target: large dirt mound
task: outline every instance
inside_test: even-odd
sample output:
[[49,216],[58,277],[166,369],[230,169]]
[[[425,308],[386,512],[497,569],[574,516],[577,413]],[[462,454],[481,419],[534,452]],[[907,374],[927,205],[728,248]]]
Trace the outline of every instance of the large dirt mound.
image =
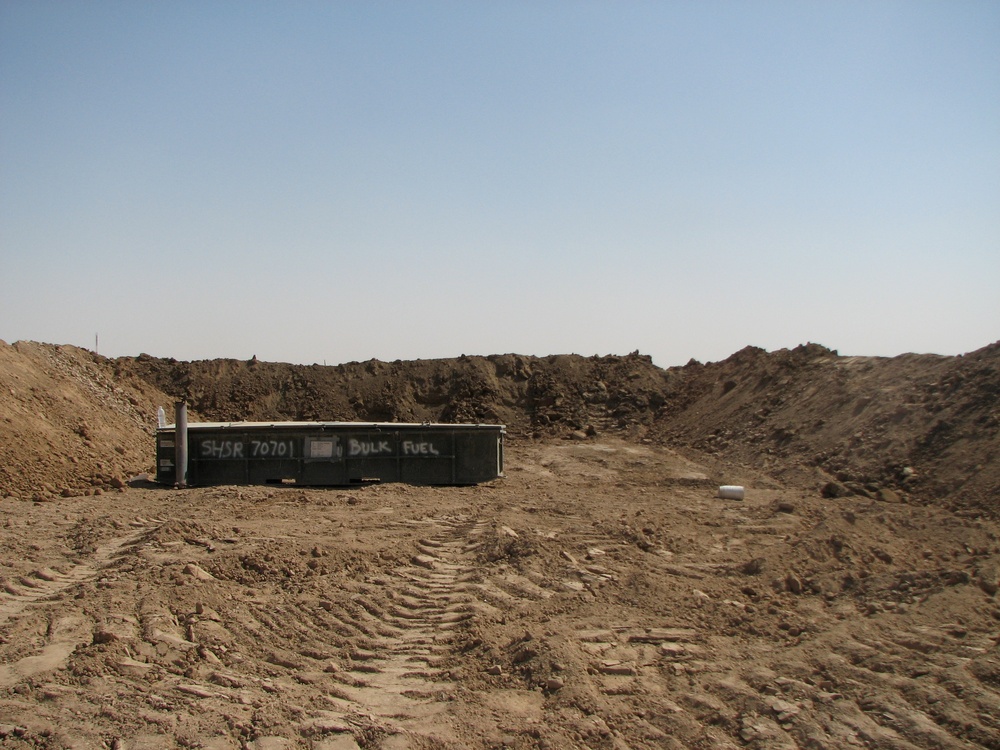
[[744,462],[786,480],[824,481],[833,477],[853,493],[866,494],[887,486],[918,498],[946,499],[955,506],[997,507],[995,498],[1000,482],[1000,342],[961,357],[908,354],[893,358],[845,357],[816,344],[770,353],[749,346],[722,362],[705,365],[691,363],[670,381],[676,385],[656,419],[656,433],[668,441]]
[[0,491],[21,496],[83,491],[150,469],[156,408],[183,397],[201,418],[215,420],[299,420],[497,422],[507,424],[511,438],[578,437],[613,433],[625,438],[666,444],[747,466],[782,481],[838,494],[850,493],[995,511],[1000,482],[1000,342],[959,357],[909,354],[893,358],[845,357],[815,343],[771,353],[749,346],[722,362],[661,369],[644,355],[592,357],[557,355],[541,358],[510,354],[456,359],[349,363],[327,367],[223,359],[189,362],[143,356],[109,360],[77,348],[20,342],[0,347],[0,398],[9,439],[0,446]]
[[0,412],[3,428],[0,443],[0,496],[15,496],[43,500],[59,495],[88,495],[122,487],[131,475],[152,468],[152,432],[155,426],[157,406],[170,405],[170,399],[142,380],[118,377],[108,360],[76,347],[19,342],[9,345],[0,340]]
[[609,431],[690,448],[743,462],[787,481],[821,486],[836,480],[834,491],[870,495],[886,489],[924,499],[947,500],[956,506],[989,507],[1000,481],[1000,343],[960,357],[909,354],[893,358],[843,357],[825,347],[810,344],[771,353],[749,346],[722,362],[661,370],[643,355],[588,357],[563,355],[540,358],[513,355],[386,363],[375,361],[326,367],[219,360],[187,363],[143,357],[116,361],[118,373],[141,378],[173,396],[186,398],[203,414],[214,419],[291,419],[503,422],[514,437]]
[[509,354],[486,357],[466,356],[455,359],[351,363],[327,367],[230,360],[181,362],[145,356],[115,361],[118,374],[141,378],[175,397],[184,398],[207,418],[224,421],[285,419],[292,420],[489,422],[507,424],[516,436],[597,425],[602,428],[624,429],[651,422],[664,402],[669,374],[653,365],[650,358],[636,353],[626,356],[589,357],[559,355],[540,358]]

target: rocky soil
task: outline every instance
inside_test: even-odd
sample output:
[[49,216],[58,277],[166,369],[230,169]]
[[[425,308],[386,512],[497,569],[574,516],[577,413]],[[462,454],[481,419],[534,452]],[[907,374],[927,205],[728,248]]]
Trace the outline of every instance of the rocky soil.
[[[600,358],[503,356],[323,367],[223,360],[188,363],[145,357],[108,360],[79,349],[21,342],[0,349],[0,748],[1000,748],[1000,523],[997,519],[1000,345],[959,357],[851,358],[812,344],[771,354],[750,347],[721,362],[661,370],[640,354]],[[353,488],[207,487],[181,491],[152,485],[139,476],[151,469],[155,412],[183,396],[204,419],[299,419],[505,422],[510,429],[505,478],[472,488],[372,486]],[[719,484],[745,485],[744,501],[718,499]]]
[[163,393],[141,380],[118,377],[108,361],[75,347],[19,342],[12,346],[0,341],[0,496],[30,500],[46,500],[55,497],[74,497],[120,489],[136,471],[150,465],[150,442],[158,404],[170,401]]

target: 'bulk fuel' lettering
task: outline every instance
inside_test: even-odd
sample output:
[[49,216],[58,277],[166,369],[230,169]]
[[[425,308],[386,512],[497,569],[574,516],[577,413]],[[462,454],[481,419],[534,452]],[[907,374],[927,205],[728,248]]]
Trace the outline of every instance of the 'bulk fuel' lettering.
[[435,447],[433,443],[427,442],[423,442],[403,441],[403,455],[431,455],[435,456],[439,455],[439,451]]
[[[211,439],[200,442],[200,457],[207,459],[282,458],[295,458],[295,443],[291,440],[249,440],[249,449],[242,440],[219,440]],[[391,440],[363,440],[349,438],[347,448],[347,454],[352,457],[386,456],[395,454]],[[404,440],[401,445],[401,451],[403,456],[439,456],[440,452],[433,442]],[[333,458],[332,450],[326,456]],[[341,455],[339,447],[336,454]]]
[[360,441],[351,437],[348,443],[348,452],[349,456],[371,456],[389,454],[393,452],[389,441]]

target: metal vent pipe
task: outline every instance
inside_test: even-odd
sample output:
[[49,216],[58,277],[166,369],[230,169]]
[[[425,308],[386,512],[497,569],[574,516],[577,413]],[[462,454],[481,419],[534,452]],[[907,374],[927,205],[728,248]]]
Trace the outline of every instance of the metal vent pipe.
[[187,408],[185,401],[177,401],[175,405],[175,464],[176,478],[175,483],[177,487],[182,488],[187,487],[188,461],[188,441]]

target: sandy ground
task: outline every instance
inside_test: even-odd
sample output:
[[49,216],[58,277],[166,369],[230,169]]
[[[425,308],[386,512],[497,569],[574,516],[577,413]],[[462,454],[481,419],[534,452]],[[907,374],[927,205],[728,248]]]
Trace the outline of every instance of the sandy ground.
[[[688,748],[1000,748],[1000,552],[997,522],[941,508],[860,497],[823,498],[818,491],[786,488],[734,466],[697,464],[663,447],[603,439],[520,443],[508,445],[506,478],[478,487],[444,488],[380,485],[347,490],[258,487],[160,488],[138,481],[118,492],[33,501],[0,499],[0,747],[21,748]],[[746,485],[744,501],[716,498],[721,482]]]

